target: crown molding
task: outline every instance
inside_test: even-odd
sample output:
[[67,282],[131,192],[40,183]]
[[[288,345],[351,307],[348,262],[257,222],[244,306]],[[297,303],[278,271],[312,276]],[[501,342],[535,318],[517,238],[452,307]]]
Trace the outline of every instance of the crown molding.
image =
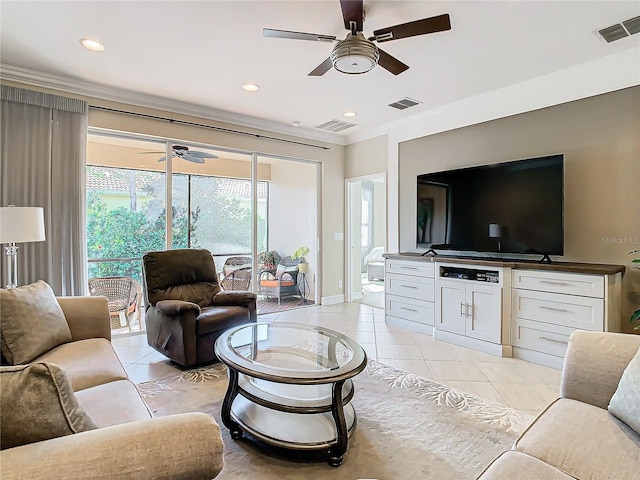
[[69,94],[126,104],[196,117],[230,124],[237,126],[258,129],[273,133],[277,133],[293,137],[330,143],[338,145],[347,145],[347,138],[341,135],[313,130],[302,127],[295,127],[276,122],[218,109],[117,88],[85,81],[39,72],[32,70],[0,63],[0,80],[53,90]]

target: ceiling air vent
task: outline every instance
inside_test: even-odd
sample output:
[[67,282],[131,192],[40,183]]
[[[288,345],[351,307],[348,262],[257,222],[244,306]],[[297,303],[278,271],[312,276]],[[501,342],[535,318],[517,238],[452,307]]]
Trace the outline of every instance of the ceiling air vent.
[[602,29],[597,32],[601,38],[610,43],[640,32],[640,17],[636,17]]
[[402,110],[418,105],[422,102],[406,97],[405,98],[398,101],[392,103],[387,106],[401,110]]
[[357,126],[357,124],[352,123],[334,119],[324,123],[315,127],[315,128],[327,131],[334,132],[339,132],[355,126]]
[[631,35],[636,34],[640,32],[640,16],[627,20],[623,22],[623,25],[629,33]]

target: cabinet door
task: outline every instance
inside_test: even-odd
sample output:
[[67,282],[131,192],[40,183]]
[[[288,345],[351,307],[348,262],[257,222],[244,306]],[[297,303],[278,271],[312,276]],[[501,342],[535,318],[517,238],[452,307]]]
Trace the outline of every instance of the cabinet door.
[[466,335],[473,338],[494,343],[500,343],[501,337],[502,310],[501,305],[502,301],[501,296],[502,289],[486,285],[466,284],[466,302],[467,306],[466,317]]
[[438,280],[436,283],[436,328],[445,331],[462,335],[465,335],[465,320],[466,316],[465,301],[465,287],[464,283],[444,280]]

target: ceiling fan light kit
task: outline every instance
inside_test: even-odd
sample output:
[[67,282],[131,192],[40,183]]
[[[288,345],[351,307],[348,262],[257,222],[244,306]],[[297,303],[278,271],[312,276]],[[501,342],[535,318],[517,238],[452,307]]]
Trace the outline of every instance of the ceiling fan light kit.
[[379,51],[375,44],[365,38],[360,31],[355,34],[348,34],[346,38],[338,43],[331,52],[330,57],[334,68],[340,72],[348,74],[362,74],[371,70],[378,64],[379,58]]

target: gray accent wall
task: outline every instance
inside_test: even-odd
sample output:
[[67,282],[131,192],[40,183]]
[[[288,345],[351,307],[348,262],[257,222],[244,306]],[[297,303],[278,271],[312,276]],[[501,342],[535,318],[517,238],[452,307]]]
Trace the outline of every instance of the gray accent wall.
[[399,251],[416,251],[416,176],[425,173],[563,153],[565,158],[564,201],[565,255],[553,259],[565,261],[620,264],[628,266],[623,282],[623,329],[630,327],[626,319],[640,304],[640,270],[630,269],[631,250],[640,249],[640,87],[636,86],[618,91],[407,141],[399,144],[398,181]]

